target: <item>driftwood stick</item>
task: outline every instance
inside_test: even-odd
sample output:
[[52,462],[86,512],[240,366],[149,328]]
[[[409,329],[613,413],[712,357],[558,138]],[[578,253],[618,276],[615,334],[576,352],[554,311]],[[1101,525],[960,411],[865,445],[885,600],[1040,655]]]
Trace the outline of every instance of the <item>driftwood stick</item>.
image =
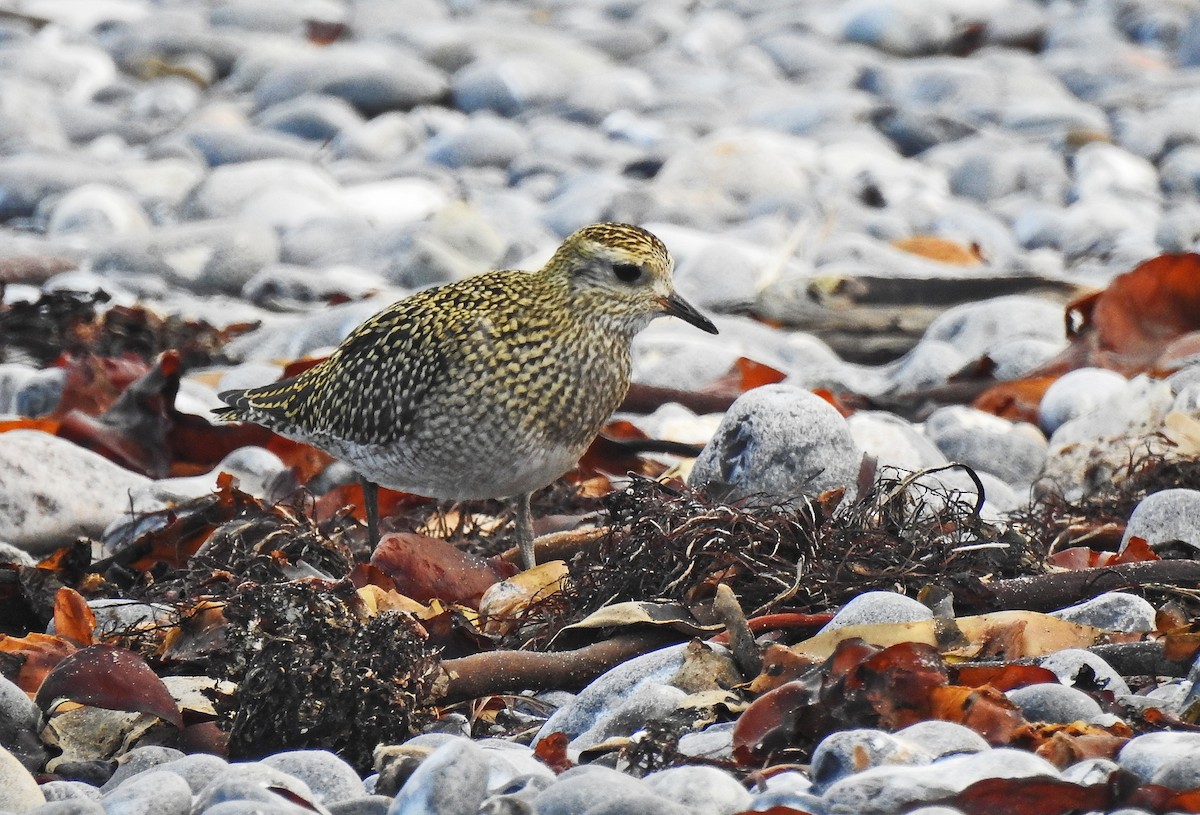
[[432,698],[444,704],[495,694],[525,690],[578,690],[604,672],[626,660],[682,640],[678,632],[656,629],[618,635],[607,640],[570,651],[544,653],[520,651],[491,651],[443,661],[440,675],[435,683]]

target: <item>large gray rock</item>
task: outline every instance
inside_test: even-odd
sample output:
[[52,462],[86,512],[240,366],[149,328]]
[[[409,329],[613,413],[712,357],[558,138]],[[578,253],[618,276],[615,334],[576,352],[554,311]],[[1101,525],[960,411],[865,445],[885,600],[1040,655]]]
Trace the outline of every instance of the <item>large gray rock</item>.
[[829,403],[809,391],[785,385],[769,385],[751,390],[737,399],[727,412],[716,434],[697,458],[688,482],[726,501],[759,495],[775,500],[785,500],[838,487],[853,487],[859,470],[861,453],[853,439],[846,421]]
[[1147,495],[1134,509],[1127,524],[1120,548],[1124,550],[1132,537],[1142,537],[1152,546],[1178,540],[1200,551],[1200,491],[1182,488],[1172,488]]
[[0,745],[0,812],[23,813],[43,804],[46,800],[37,783],[30,773],[12,753]]
[[15,430],[0,434],[0,538],[33,554],[43,554],[70,542],[78,535],[98,537],[108,524],[129,511],[131,493],[148,494],[154,482],[144,476],[124,469],[97,454],[55,436],[32,430]]

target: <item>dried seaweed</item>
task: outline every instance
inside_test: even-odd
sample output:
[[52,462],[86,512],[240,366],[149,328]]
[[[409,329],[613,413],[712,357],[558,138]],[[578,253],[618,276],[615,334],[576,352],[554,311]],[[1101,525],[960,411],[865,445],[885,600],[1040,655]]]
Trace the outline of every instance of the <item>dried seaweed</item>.
[[1029,540],[986,524],[979,517],[975,497],[945,488],[927,479],[885,471],[865,496],[829,510],[821,502],[804,499],[782,504],[753,499],[725,504],[683,487],[638,478],[605,500],[610,531],[593,550],[581,553],[570,564],[570,584],[564,592],[530,608],[520,626],[525,635],[538,624],[546,636],[608,604],[633,600],[679,601],[694,608],[711,598],[718,583],[730,584],[750,616],[788,609],[823,610],[870,590],[892,590],[911,594],[947,575],[1013,576],[1040,572],[1041,555]]
[[228,361],[222,349],[233,338],[252,329],[253,325],[235,325],[220,329],[204,321],[161,315],[141,306],[109,305],[110,296],[103,291],[85,292],[55,290],[43,291],[37,301],[18,301],[0,306],[0,347],[3,351],[3,361],[22,361],[41,368],[50,365],[63,354],[79,355],[87,353],[113,357],[129,355],[150,361],[164,350],[177,349],[186,368]]
[[212,657],[214,675],[238,683],[234,695],[215,697],[221,727],[228,730],[230,758],[252,759],[285,749],[320,748],[333,750],[361,771],[369,771],[375,744],[401,742],[415,734],[426,715],[420,705],[429,695],[438,665],[419,625],[407,614],[387,611],[369,618],[353,587],[346,582],[298,581],[270,585],[246,584],[225,604],[226,647]]

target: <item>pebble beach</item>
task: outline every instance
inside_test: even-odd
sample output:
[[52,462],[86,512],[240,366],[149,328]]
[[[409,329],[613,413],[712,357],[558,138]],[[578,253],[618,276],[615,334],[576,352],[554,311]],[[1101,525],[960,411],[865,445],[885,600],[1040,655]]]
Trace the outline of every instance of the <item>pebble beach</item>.
[[[295,463],[267,444],[236,445],[213,467],[125,460],[67,433],[59,406],[81,391],[70,364],[15,315],[76,297],[109,314],[153,313],[159,334],[205,339],[125,374],[117,361],[102,370],[122,387],[157,370],[174,401],[164,415],[211,418],[221,391],[273,382],[296,360],[326,356],[362,320],[413,291],[495,269],[535,269],[575,229],[604,220],[642,225],[672,250],[677,290],[721,329],[715,337],[671,318],[658,320],[633,343],[634,384],[674,394],[712,392],[747,360],[776,374],[717,413],[669,401],[651,411],[621,413],[643,436],[699,452],[667,460],[680,481],[721,501],[869,493],[862,474],[925,472],[920,483],[965,500],[978,524],[954,552],[996,549],[1037,497],[1052,493],[1076,508],[1120,481],[1140,454],[1186,463],[1200,458],[1200,316],[1200,163],[1200,6],[1190,0],[543,0],[368,0],[242,1],[22,0],[0,10],[0,421],[0,606],[1,617],[35,591],[37,564],[83,537],[96,562],[173,522],[166,513],[228,491],[225,472],[254,500],[274,497]],[[95,701],[55,714],[45,691],[25,686],[4,642],[47,631],[8,619],[0,636],[0,815],[239,815],[320,812],[336,815],[734,815],[748,813],[971,815],[992,810],[964,792],[995,778],[1089,791],[1077,807],[1006,812],[1200,812],[1200,665],[1193,650],[1173,651],[1177,676],[1151,664],[1109,663],[1098,649],[1195,626],[1195,580],[1170,605],[1131,586],[1037,609],[1063,640],[1013,661],[1043,672],[994,691],[1012,716],[1041,727],[1036,743],[946,717],[781,736],[774,724],[753,740],[749,712],[786,684],[689,685],[678,678],[717,627],[625,660],[574,690],[525,691],[520,723],[484,739],[459,708],[402,742],[381,746],[370,769],[333,749],[281,749],[248,761],[162,738],[159,702],[113,710]],[[1200,481],[1182,479],[1095,523],[1115,554],[1200,561]],[[1157,290],[1180,307],[1136,349],[1082,345],[1078,315],[1102,332],[1147,310],[1134,270],[1163,254],[1182,258]],[[819,637],[849,626],[932,626],[945,616],[929,603],[877,585],[829,611]],[[87,596],[96,633],[175,620],[170,603],[127,602]],[[973,371],[997,386],[1047,374],[1032,402],[945,397]],[[217,677],[159,674],[181,711],[204,711]],[[669,766],[634,766],[629,757],[683,711],[695,718],[673,736]],[[1076,754],[1043,750],[1048,726],[1069,729],[1110,747]],[[316,478],[326,492],[355,479],[336,463]],[[1106,807],[1098,789],[1154,789]],[[955,660],[934,638],[928,658],[952,676]],[[295,581],[346,577],[306,562]],[[1109,300],[1087,312],[1078,298],[1107,289]],[[703,646],[728,663],[736,642]],[[60,605],[38,621],[65,627]],[[797,649],[818,666],[831,652]]]

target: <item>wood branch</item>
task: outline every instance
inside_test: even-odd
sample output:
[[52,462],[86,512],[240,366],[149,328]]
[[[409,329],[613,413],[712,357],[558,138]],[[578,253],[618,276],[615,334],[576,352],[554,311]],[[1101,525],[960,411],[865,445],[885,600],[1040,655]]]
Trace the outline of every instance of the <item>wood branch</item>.
[[443,661],[431,698],[444,704],[495,694],[528,690],[578,690],[602,673],[631,658],[680,641],[681,635],[670,630],[654,629],[619,635],[604,641],[570,651],[545,653],[518,651],[491,651]]
[[1148,584],[1162,584],[1195,590],[1200,584],[1200,559],[1149,561],[995,581],[985,583],[977,580],[960,581],[949,587],[955,595],[955,602],[973,610],[1020,609],[1042,611],[1056,610],[1091,598],[1106,592],[1143,587]]

